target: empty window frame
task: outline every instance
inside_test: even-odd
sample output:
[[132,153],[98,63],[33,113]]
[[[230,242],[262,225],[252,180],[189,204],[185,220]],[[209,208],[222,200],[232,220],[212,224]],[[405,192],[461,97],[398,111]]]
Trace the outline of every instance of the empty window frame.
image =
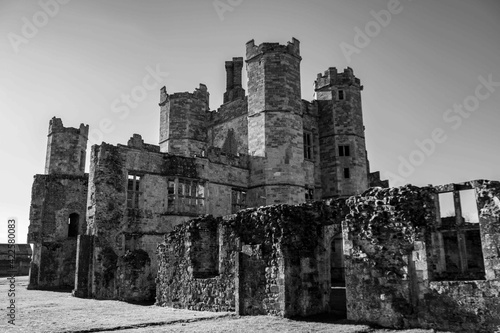
[[167,201],[167,211],[170,212],[175,212],[176,194],[176,186],[175,181],[173,178],[172,180],[168,180],[168,184]]
[[231,207],[232,213],[235,213],[242,209],[248,208],[247,207],[247,194],[245,190],[237,189],[232,189],[231,194]]
[[69,238],[76,237],[78,236],[79,222],[79,216],[77,213],[73,213],[69,215],[68,222],[68,236]]
[[475,193],[474,189],[469,190],[457,190],[449,192],[439,193],[439,203],[441,223],[437,233],[441,235],[442,243],[436,238],[437,241],[435,245],[441,253],[440,258],[444,261],[439,266],[443,268],[435,272],[435,280],[483,280],[485,277],[485,271],[481,240],[481,238]]
[[140,187],[140,183],[141,177],[138,175],[133,174],[129,174],[128,176],[127,193],[127,208],[139,208]]
[[304,152],[304,158],[310,160],[314,159],[313,158],[312,136],[312,134],[308,132],[304,132],[303,134]]
[[345,100],[345,94],[344,90],[338,90],[338,100]]
[[349,145],[339,145],[338,148],[339,156],[343,157],[347,157],[351,156],[350,147]]
[[196,212],[199,207],[205,207],[205,185],[197,180],[173,178],[168,180],[167,201],[167,211],[172,213],[187,212]]
[[344,177],[345,179],[349,179],[351,175],[350,174],[350,169],[348,168],[344,168],[343,173],[344,173]]
[[310,188],[306,188],[305,197],[306,202],[310,202],[314,200],[314,189]]
[[85,171],[85,151],[82,150],[80,153],[80,171]]

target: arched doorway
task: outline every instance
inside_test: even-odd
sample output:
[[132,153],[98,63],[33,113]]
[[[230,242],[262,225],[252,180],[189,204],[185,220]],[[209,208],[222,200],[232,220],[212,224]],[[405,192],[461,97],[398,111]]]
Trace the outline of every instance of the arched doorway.
[[73,213],[69,215],[68,224],[68,236],[69,238],[76,237],[78,236],[79,224],[79,216],[77,213]]

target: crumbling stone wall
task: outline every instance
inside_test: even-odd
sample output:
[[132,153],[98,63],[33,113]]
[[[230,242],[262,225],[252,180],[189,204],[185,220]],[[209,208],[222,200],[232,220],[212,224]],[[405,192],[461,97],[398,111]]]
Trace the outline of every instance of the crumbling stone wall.
[[85,203],[87,195],[88,175],[77,176],[73,175],[35,175],[32,191],[32,198],[30,210],[30,224],[28,234],[28,242],[34,244],[33,259],[32,258],[29,289],[72,289],[74,284],[77,238],[68,236],[68,221],[70,214],[78,213],[78,234],[85,234],[86,226],[85,216],[87,211]]
[[[471,186],[476,187],[478,208],[480,212],[480,227],[486,274],[486,280],[460,281],[432,281],[433,275],[436,268],[436,252],[434,238],[439,226],[436,188],[430,187],[420,188],[409,185],[404,187],[387,189],[373,188],[360,195],[346,200],[350,211],[345,220],[347,245],[345,249],[347,302],[347,311],[349,320],[367,321],[390,327],[419,327],[468,332],[492,332],[500,328],[500,299],[498,291],[499,279],[495,273],[498,268],[497,253],[490,250],[499,248],[498,230],[498,220],[494,212],[498,207],[496,199],[499,187],[498,182],[474,181]],[[460,188],[464,185],[455,185]]]
[[[326,234],[331,235],[326,230],[336,223],[338,230],[340,223],[333,210],[323,203],[314,203],[295,206],[279,205],[245,210],[224,218],[208,216],[196,219],[177,227],[165,236],[165,242],[159,245],[159,266],[157,290],[157,305],[198,310],[225,311],[235,311],[241,314],[268,314],[288,317],[311,315],[327,311],[330,291],[329,260],[325,246],[328,242]],[[212,251],[217,257],[218,270],[213,276],[197,277],[197,260],[200,249]],[[213,238],[200,239],[200,230],[208,230],[216,228],[218,235],[216,244],[211,244],[211,248],[204,245],[200,246],[199,242],[213,242]]]
[[[247,163],[244,156],[222,156],[210,150],[206,157],[185,157],[162,153],[159,147],[145,144],[139,135],[134,135],[127,145],[114,146],[106,144],[93,147],[91,158],[90,181],[88,204],[89,234],[95,237],[92,242],[93,254],[91,261],[83,259],[77,275],[86,281],[86,272],[90,271],[91,277],[86,284],[80,284],[74,294],[80,297],[92,297],[104,299],[119,299],[140,302],[154,300],[157,269],[156,245],[162,240],[164,234],[170,231],[176,226],[197,216],[209,213],[216,215],[225,215],[231,212],[231,191],[233,187],[245,188],[248,176]],[[196,199],[181,198],[179,194],[173,194],[171,184],[176,181],[177,190],[181,191],[180,186],[182,181],[195,182],[201,186],[196,188],[200,197]],[[142,265],[130,264],[130,258],[135,258],[138,250],[144,251],[140,257],[147,253],[147,259],[141,261]],[[135,177],[136,186],[131,193],[130,177]],[[83,246],[77,257],[85,258]],[[138,196],[136,201],[129,200],[132,195]],[[170,199],[170,195],[176,195],[175,200]]]

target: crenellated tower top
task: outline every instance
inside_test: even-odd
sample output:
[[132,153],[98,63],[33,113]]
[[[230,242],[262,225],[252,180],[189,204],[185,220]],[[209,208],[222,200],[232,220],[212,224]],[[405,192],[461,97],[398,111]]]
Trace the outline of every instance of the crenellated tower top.
[[263,43],[259,45],[255,45],[255,41],[253,39],[246,43],[246,56],[247,62],[251,61],[254,58],[266,53],[287,53],[296,57],[302,59],[300,55],[300,42],[296,38],[292,38],[292,41],[287,43],[287,45],[282,45],[278,43]]

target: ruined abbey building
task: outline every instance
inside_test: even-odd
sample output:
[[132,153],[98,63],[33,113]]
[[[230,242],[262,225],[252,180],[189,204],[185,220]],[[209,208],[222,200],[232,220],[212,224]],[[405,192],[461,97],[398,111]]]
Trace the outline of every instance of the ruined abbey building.
[[50,120],[45,175],[35,175],[30,216],[29,242],[34,243],[34,256],[31,269],[29,288],[73,288],[76,296],[135,301],[154,300],[157,270],[157,245],[173,227],[201,215],[225,216],[245,208],[284,203],[297,204],[315,200],[350,196],[369,188],[369,183],[387,185],[379,179],[377,173],[369,174],[360,95],[363,87],[349,67],[340,73],[333,67],[318,75],[315,85],[316,99],[311,102],[301,99],[300,62],[299,40],[294,39],[286,45],[267,43],[255,45],[253,40],[246,44],[247,93],[242,87],[243,58],[235,58],[225,63],[227,82],[223,105],[216,111],[209,111],[209,91],[203,83],[193,92],[167,94],[165,87],[160,90],[160,131],[159,146],[144,143],[140,135],[134,134],[126,145],[112,145],[104,143],[92,146],[89,174],[84,173],[88,126],[81,125],[79,129],[64,127],[60,118]]

